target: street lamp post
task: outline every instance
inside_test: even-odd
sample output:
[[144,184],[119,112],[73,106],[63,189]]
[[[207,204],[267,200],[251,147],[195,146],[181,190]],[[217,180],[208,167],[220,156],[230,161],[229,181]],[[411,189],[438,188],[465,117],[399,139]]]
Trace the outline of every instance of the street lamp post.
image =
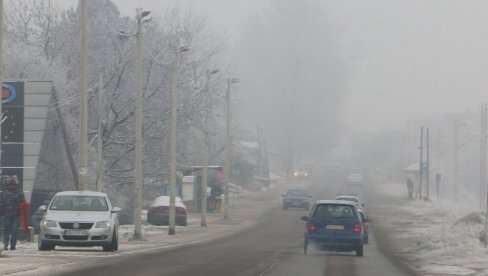
[[1,149],[2,141],[2,134],[1,127],[3,119],[3,5],[3,0],[0,0],[0,180],[3,174],[2,163],[2,153]]
[[207,69],[206,72],[205,95],[205,103],[204,134],[204,156],[202,173],[201,194],[201,226],[206,227],[207,225],[206,219],[207,207],[207,198],[206,191],[208,184],[208,166],[210,150],[209,128],[208,126],[209,122],[210,110],[210,90],[209,88],[210,76],[219,72],[219,70],[217,69],[211,71]]
[[80,58],[80,81],[79,85],[80,101],[80,138],[79,147],[79,181],[78,190],[83,190],[87,189],[86,183],[87,169],[87,146],[88,142],[87,131],[87,116],[88,112],[87,103],[87,69],[86,71],[87,63],[87,0],[80,0],[81,8],[81,35]]
[[171,149],[170,182],[170,195],[169,224],[168,235],[175,235],[175,208],[176,186],[176,155],[177,133],[177,103],[178,81],[179,59],[179,53],[187,51],[190,49],[187,47],[181,47],[175,48],[174,61],[173,71],[172,78],[172,87],[171,100],[172,108],[171,115],[172,113],[171,122]]
[[136,109],[135,114],[136,126],[135,133],[136,131],[135,144],[135,183],[134,202],[135,206],[134,213],[134,232],[133,239],[138,240],[142,239],[141,213],[142,213],[142,186],[143,182],[142,171],[142,153],[143,149],[142,140],[142,108],[143,86],[143,55],[142,51],[143,47],[143,33],[142,28],[143,18],[150,14],[150,11],[144,11],[137,14],[137,30],[136,34],[137,46],[136,74],[137,78],[136,83]]
[[230,98],[230,94],[231,84],[238,82],[238,78],[228,78],[227,82],[226,99],[226,132],[225,155],[225,159],[224,170],[225,178],[224,201],[224,219],[229,219],[229,183],[230,161],[230,152],[231,142],[230,125],[231,119]]

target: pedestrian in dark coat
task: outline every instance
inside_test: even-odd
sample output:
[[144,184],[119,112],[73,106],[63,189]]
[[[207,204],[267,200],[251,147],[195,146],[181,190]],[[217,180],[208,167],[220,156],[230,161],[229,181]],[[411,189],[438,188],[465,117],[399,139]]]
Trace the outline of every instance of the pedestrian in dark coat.
[[17,231],[20,225],[20,216],[19,205],[25,202],[25,197],[23,193],[19,188],[18,181],[16,178],[9,178],[7,184],[6,190],[2,192],[1,201],[2,210],[4,218],[3,219],[4,230],[3,231],[3,236],[4,250],[8,250],[9,245],[10,243],[10,250],[16,250],[17,235]]

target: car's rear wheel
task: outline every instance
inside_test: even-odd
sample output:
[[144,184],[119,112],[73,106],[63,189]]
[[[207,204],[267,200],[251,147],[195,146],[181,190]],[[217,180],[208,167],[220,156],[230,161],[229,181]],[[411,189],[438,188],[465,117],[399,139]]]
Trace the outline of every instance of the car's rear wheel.
[[305,255],[309,255],[309,256],[314,254],[314,250],[310,247],[308,240],[305,240],[304,245],[304,253]]
[[118,231],[114,230],[112,238],[112,242],[110,244],[106,245],[103,246],[103,251],[110,252],[112,252],[118,250],[118,237],[117,232]]
[[55,249],[55,245],[51,244],[49,244],[44,241],[39,237],[38,238],[38,250],[40,251],[44,251],[53,250]]
[[369,240],[369,238],[367,235],[364,239],[364,244],[368,244]]
[[363,245],[362,245],[357,248],[356,249],[356,256],[361,257],[363,256]]

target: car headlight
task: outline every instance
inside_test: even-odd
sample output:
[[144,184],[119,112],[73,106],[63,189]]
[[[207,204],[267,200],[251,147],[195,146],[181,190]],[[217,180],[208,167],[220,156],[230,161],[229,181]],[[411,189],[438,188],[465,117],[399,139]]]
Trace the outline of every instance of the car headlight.
[[57,225],[56,221],[48,220],[44,220],[41,222],[43,226],[53,228],[57,227]]
[[111,225],[112,224],[108,221],[101,221],[103,222],[98,222],[95,224],[95,228],[109,228]]
[[298,176],[298,172],[296,172],[295,171],[294,176]]

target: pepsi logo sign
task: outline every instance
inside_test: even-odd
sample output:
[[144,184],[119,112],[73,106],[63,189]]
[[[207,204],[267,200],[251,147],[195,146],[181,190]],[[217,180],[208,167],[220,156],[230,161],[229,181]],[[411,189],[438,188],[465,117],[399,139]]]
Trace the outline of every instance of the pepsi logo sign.
[[8,103],[15,99],[16,95],[16,91],[14,87],[10,85],[6,84],[2,84],[2,104]]

